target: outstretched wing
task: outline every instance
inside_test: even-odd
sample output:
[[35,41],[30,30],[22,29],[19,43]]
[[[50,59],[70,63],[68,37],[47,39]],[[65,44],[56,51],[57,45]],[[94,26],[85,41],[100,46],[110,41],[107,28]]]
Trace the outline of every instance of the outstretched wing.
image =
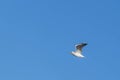
[[83,47],[87,45],[87,43],[83,43],[76,45],[76,47],[77,50],[82,50]]

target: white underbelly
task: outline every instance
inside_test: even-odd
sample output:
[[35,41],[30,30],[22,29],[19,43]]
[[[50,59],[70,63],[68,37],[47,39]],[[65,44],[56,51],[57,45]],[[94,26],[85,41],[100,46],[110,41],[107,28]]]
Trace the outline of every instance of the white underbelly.
[[85,57],[80,53],[82,52],[72,52],[73,55],[79,57]]

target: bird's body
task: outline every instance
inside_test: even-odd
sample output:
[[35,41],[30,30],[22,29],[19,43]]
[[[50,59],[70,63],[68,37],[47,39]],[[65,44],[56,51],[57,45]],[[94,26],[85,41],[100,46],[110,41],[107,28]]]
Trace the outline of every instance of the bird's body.
[[81,51],[78,50],[74,52],[72,50],[72,55],[79,57],[85,57],[83,56]]
[[82,43],[75,46],[76,47],[76,51],[74,53],[72,50],[72,55],[73,55],[77,57],[83,58],[84,56],[82,54],[82,48],[88,44],[86,43]]

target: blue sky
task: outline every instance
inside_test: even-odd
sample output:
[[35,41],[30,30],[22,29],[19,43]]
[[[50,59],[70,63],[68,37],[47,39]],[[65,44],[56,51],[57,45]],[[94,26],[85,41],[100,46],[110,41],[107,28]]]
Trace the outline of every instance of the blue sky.
[[[120,75],[120,57],[119,59],[120,53],[119,49],[120,47],[120,9],[120,1],[118,0],[61,0],[2,0],[0,3],[0,61],[0,80],[119,80],[120,78],[119,73]],[[83,49],[83,53],[85,58],[81,59],[74,57],[70,53],[75,50],[74,45],[82,42],[86,42],[89,44]]]

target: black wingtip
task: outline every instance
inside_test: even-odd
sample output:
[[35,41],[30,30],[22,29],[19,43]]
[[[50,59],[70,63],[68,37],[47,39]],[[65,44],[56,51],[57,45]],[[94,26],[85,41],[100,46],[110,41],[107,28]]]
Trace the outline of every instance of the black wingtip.
[[88,45],[88,43],[82,43],[80,44],[87,45]]

